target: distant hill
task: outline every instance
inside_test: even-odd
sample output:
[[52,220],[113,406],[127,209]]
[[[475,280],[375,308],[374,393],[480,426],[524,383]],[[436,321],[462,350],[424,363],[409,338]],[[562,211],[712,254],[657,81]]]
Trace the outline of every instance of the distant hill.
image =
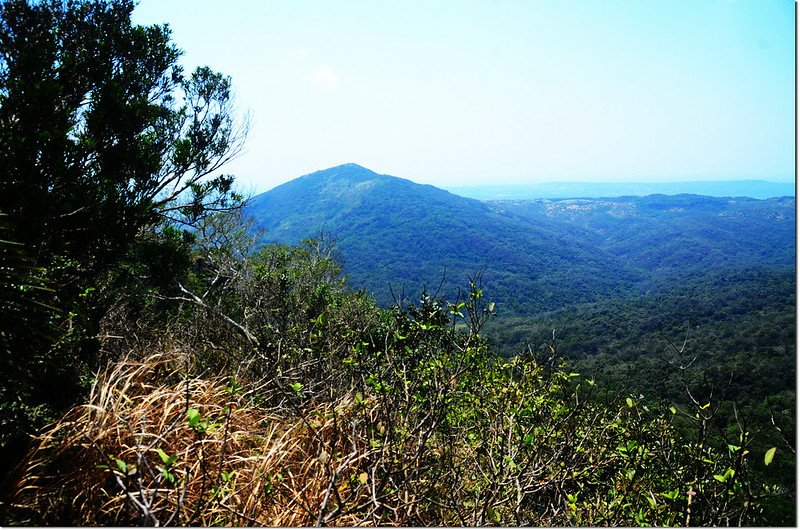
[[353,163],[308,174],[254,197],[248,211],[266,231],[268,241],[296,243],[323,230],[335,238],[352,286],[372,291],[380,303],[391,303],[391,289],[415,297],[424,286],[434,291],[444,275],[443,292],[451,297],[459,287],[466,287],[466,275],[485,268],[484,289],[505,313],[530,314],[644,290],[727,268],[762,266],[786,267],[794,265],[794,197],[767,200],[714,198],[694,195],[633,197],[583,200],[481,201],[461,197],[435,187],[376,173]]
[[644,196],[654,194],[676,195],[681,194],[692,194],[719,197],[746,197],[760,199],[795,195],[795,185],[791,182],[773,182],[761,180],[737,180],[735,181],[704,181],[648,183],[602,183],[580,182],[555,182],[519,185],[490,185],[450,186],[445,189],[462,196],[483,200],[524,200],[544,198],[556,199],[577,198],[598,198],[632,196]]
[[721,198],[682,194],[673,196],[656,195],[610,199],[581,199],[513,201],[487,201],[488,205],[497,212],[538,225],[548,225],[553,229],[574,234],[597,249],[622,258],[628,263],[649,272],[653,281],[661,281],[676,277],[693,277],[722,269],[760,266],[775,267],[793,267],[795,256],[795,198],[787,197],[759,200],[747,198]]
[[335,238],[352,285],[369,289],[381,303],[391,303],[390,283],[394,292],[416,297],[424,286],[435,291],[445,273],[444,293],[453,296],[459,287],[466,287],[466,275],[485,268],[484,288],[500,305],[513,306],[515,311],[536,311],[580,301],[593,301],[615,293],[625,292],[642,279],[641,274],[618,258],[599,252],[584,240],[545,225],[541,226],[506,215],[479,201],[460,197],[435,187],[376,173],[355,164],[347,164],[300,177],[254,198],[248,210],[266,230],[268,241],[296,243],[323,230]]

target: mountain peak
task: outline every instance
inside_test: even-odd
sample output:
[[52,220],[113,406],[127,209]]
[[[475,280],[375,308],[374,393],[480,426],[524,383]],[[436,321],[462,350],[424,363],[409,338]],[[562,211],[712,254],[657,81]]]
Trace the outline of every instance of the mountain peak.
[[371,179],[379,176],[376,172],[354,163],[347,163],[341,165],[321,170],[305,175],[301,178],[309,177],[316,178],[342,178],[348,180],[358,180]]
[[342,170],[346,169],[351,170],[360,170],[365,171],[374,172],[358,164],[350,162],[352,163],[347,163],[332,167],[327,170]]
[[324,228],[335,235],[356,218],[376,218],[380,213],[393,212],[393,216],[401,218],[449,216],[465,215],[471,217],[488,214],[489,208],[477,201],[456,196],[433,186],[415,183],[406,179],[378,173],[354,163],[347,163],[301,176],[253,198],[250,205],[250,213],[258,219],[261,226],[269,231],[271,240],[295,243]]

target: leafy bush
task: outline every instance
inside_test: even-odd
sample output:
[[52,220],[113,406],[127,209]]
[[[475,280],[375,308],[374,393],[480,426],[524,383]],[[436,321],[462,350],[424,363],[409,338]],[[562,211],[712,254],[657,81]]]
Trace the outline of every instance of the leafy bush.
[[[702,428],[690,440],[675,426],[678,418],[704,419],[710,405],[691,410],[658,412],[633,395],[604,402],[594,398],[598,384],[566,369],[550,344],[543,354],[501,359],[478,334],[491,309],[483,300],[478,277],[464,302],[449,304],[425,294],[418,304],[383,311],[367,304],[363,298],[333,288],[340,280],[331,274],[294,274],[318,262],[313,251],[272,247],[253,262],[258,270],[265,256],[294,263],[265,275],[243,275],[274,291],[261,291],[264,300],[281,293],[302,292],[302,301],[285,320],[244,318],[248,326],[262,326],[254,344],[236,332],[228,345],[237,365],[213,369],[202,361],[208,335],[200,334],[196,350],[185,340],[180,354],[114,364],[97,382],[87,405],[77,408],[40,438],[17,488],[8,522],[34,524],[418,525],[739,525],[757,522],[763,500],[772,494],[751,477],[752,459],[765,456],[749,454],[744,432],[740,444],[716,449]],[[228,304],[192,305],[214,315]],[[258,289],[240,291],[252,297]]]

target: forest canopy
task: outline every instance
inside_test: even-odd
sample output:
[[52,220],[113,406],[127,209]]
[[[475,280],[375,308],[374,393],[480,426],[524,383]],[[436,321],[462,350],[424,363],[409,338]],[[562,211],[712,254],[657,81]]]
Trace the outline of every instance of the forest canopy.
[[323,236],[294,245],[264,244],[223,166],[241,150],[247,127],[234,113],[231,79],[205,67],[184,73],[168,27],[135,25],[132,0],[10,0],[0,4],[0,351],[5,378],[0,382],[0,523],[7,525],[165,525],[582,526],[791,524],[794,519],[793,443],[779,424],[767,426],[776,445],[764,446],[734,399],[685,386],[689,401],[654,403],[571,370],[552,339],[503,358],[483,336],[484,325],[496,315],[479,271],[465,279],[464,289],[452,300],[426,291],[386,308],[347,284],[333,243]]

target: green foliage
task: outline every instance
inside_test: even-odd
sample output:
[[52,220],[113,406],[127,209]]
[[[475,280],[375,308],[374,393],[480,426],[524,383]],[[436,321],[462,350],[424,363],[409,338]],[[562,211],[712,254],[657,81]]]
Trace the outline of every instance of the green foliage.
[[767,466],[771,463],[774,457],[777,448],[774,447],[766,451],[764,458],[764,465]]
[[453,299],[467,274],[485,268],[484,287],[497,303],[498,313],[509,316],[525,316],[578,304],[602,301],[610,297],[644,293],[656,287],[670,287],[713,271],[751,267],[791,267],[794,262],[794,199],[788,197],[765,200],[716,198],[693,195],[521,201],[491,201],[483,203],[391,176],[381,175],[351,163],[300,177],[254,198],[247,210],[266,231],[265,241],[294,244],[322,229],[330,231],[337,241],[350,279],[355,286],[367,288],[385,308],[392,304],[395,295],[436,288],[442,282],[441,293]]
[[607,254],[600,255],[577,236],[543,223],[529,223],[493,210],[485,204],[395,177],[380,175],[354,164],[348,164],[301,177],[254,198],[246,209],[266,231],[263,241],[296,244],[322,230],[328,231],[336,240],[352,285],[369,290],[383,307],[389,307],[399,297],[426,289],[432,292],[442,283],[440,293],[454,300],[465,276],[485,267],[484,287],[504,311],[528,313],[581,301],[594,301],[608,295],[631,289],[643,276],[621,260]]
[[[500,357],[481,331],[496,310],[492,292],[507,300],[497,307],[528,311],[599,300],[643,286],[656,287],[673,272],[696,271],[715,263],[741,267],[755,251],[776,247],[772,263],[784,263],[793,251],[785,246],[786,203],[745,204],[742,211],[715,204],[728,228],[746,229],[736,214],[769,211],[779,227],[757,244],[699,258],[646,224],[674,213],[668,200],[656,197],[636,203],[649,213],[632,224],[654,242],[634,254],[629,227],[609,212],[599,215],[608,237],[586,230],[566,238],[564,229],[586,220],[585,213],[546,227],[529,221],[542,213],[529,205],[508,205],[513,214],[345,166],[341,174],[301,182],[347,210],[336,215],[336,226],[356,226],[361,232],[334,232],[360,285],[377,286],[374,279],[387,271],[402,282],[431,281],[446,266],[452,275],[435,294],[423,290],[418,302],[408,304],[402,291],[391,308],[379,308],[366,293],[347,290],[332,240],[324,235],[293,246],[267,245],[242,216],[231,176],[212,176],[238,149],[242,135],[232,121],[230,79],[203,67],[185,76],[167,27],[132,25],[132,0],[9,2],[0,7],[0,210],[9,216],[0,236],[0,342],[5,379],[0,384],[0,442],[6,458],[24,448],[24,436],[73,404],[103,361],[177,349],[182,373],[225,375],[200,404],[191,401],[191,384],[176,389],[175,375],[120,369],[118,401],[85,408],[89,415],[127,406],[126,393],[166,391],[167,401],[139,399],[144,414],[158,416],[165,434],[187,432],[198,458],[190,463],[167,436],[145,437],[124,413],[108,415],[102,436],[127,451],[99,451],[102,463],[78,469],[57,466],[86,443],[97,453],[97,438],[85,435],[42,465],[53,474],[27,478],[58,484],[73,471],[100,496],[125,499],[124,514],[131,521],[157,522],[138,481],[147,475],[158,483],[154,495],[183,491],[168,522],[179,515],[192,480],[201,482],[191,521],[206,510],[228,514],[213,521],[253,520],[228,506],[245,474],[236,467],[264,448],[255,433],[230,432],[234,405],[245,405],[303,434],[285,464],[299,473],[322,474],[324,495],[302,499],[306,524],[348,522],[407,525],[721,525],[793,522],[788,476],[794,452],[777,449],[793,437],[793,324],[794,283],[779,271],[743,272],[744,278],[721,277],[634,302],[619,299],[539,317],[539,332],[558,316],[571,328],[534,347]],[[689,349],[715,350],[697,364],[704,372],[682,370],[682,387],[663,377],[636,348],[666,349],[686,320],[675,307],[692,312],[690,319],[704,331]],[[62,511],[31,510],[32,516],[67,524],[92,519],[69,495],[45,501]],[[271,503],[294,475],[279,468],[256,491]],[[719,371],[733,367],[751,379],[733,378],[728,388],[746,399],[716,394]],[[692,233],[693,244],[710,250],[713,238],[729,238],[730,231],[712,230],[707,223]],[[460,276],[491,258],[495,270],[470,277],[466,294],[457,288]],[[689,396],[663,412],[655,398],[670,398],[682,388]],[[305,201],[299,218],[311,227],[316,204]],[[766,415],[780,428],[751,435],[750,423],[763,427]],[[235,436],[239,452],[229,468],[221,465]],[[519,320],[496,342],[513,346]],[[214,446],[217,467],[210,473],[203,446]],[[555,341],[570,358],[584,364],[564,364],[556,353]],[[633,393],[622,399],[616,385],[623,377]],[[612,326],[614,311],[624,318],[628,331]],[[687,229],[688,220],[667,222],[672,231]],[[608,359],[610,376],[593,373]],[[59,431],[41,443],[58,445]],[[703,199],[681,198],[690,209]],[[684,367],[682,347],[672,360]],[[743,418],[741,404],[756,412]],[[367,202],[360,193],[376,188]]]
[[[793,270],[750,269],[741,271],[725,271],[699,278],[675,288],[653,291],[647,295],[606,301],[598,304],[580,306],[527,319],[503,318],[504,322],[492,322],[487,332],[504,356],[524,349],[527,340],[536,351],[555,335],[561,353],[574,369],[591,375],[607,389],[621,389],[667,405],[677,414],[674,424],[688,433],[703,428],[710,429],[716,446],[763,455],[773,446],[785,447],[795,437],[795,276]],[[762,481],[792,497],[795,490],[795,458],[792,450],[787,450],[786,457],[767,470],[758,461],[752,471]],[[769,509],[789,510],[772,521],[793,519],[794,508],[775,505]],[[744,447],[739,437],[742,430],[761,433]],[[693,393],[700,416],[684,412],[696,408],[686,388]],[[702,415],[713,415],[713,420],[701,420]]]
[[[237,207],[241,198],[232,190],[233,177],[212,175],[240,149],[244,131],[233,122],[230,80],[206,67],[184,75],[178,47],[171,43],[167,26],[138,26],[132,23],[133,0],[41,1],[13,0],[0,4],[0,211],[7,215],[11,231],[6,238],[36,260],[11,262],[11,246],[4,244],[1,268],[14,278],[8,293],[27,291],[27,307],[15,302],[7,307],[18,315],[3,315],[4,359],[8,376],[0,385],[3,401],[32,410],[61,410],[73,404],[80,390],[103,361],[97,340],[102,320],[119,298],[143,287],[151,291],[164,288],[190,266],[182,253],[187,245],[174,223],[195,224],[210,212]],[[41,414],[31,411],[28,421],[3,419],[4,429],[12,437],[42,424]],[[26,355],[22,346],[29,334],[25,329],[38,334],[35,355]],[[42,285],[52,290],[42,303]],[[41,303],[61,309],[57,312],[43,307]],[[59,331],[43,339],[42,333]],[[26,327],[15,324],[23,317]]]
[[[646,295],[622,297],[525,318],[504,316],[489,324],[487,331],[500,351],[509,356],[524,349],[529,343],[534,347],[556,335],[561,354],[582,371],[596,374],[616,386],[627,385],[631,391],[669,400],[681,400],[685,395],[680,377],[675,377],[679,365],[693,363],[689,381],[692,386],[703,384],[704,379],[722,384],[734,373],[729,392],[743,403],[756,403],[794,388],[795,352],[795,279],[793,270],[750,269],[718,272],[674,287],[654,290]],[[682,346],[685,350],[680,363],[677,357]]]
[[[60,312],[53,304],[53,293],[26,247],[12,240],[13,234],[12,226],[7,216],[0,214],[0,367],[4,376],[0,384],[0,463],[9,462],[24,450],[24,441],[19,432],[30,432],[52,417],[52,404],[43,398],[52,379],[69,371],[52,363],[52,357],[48,355],[49,345],[57,335],[54,322]],[[47,380],[38,379],[32,367],[49,364]]]
[[[198,233],[193,252],[213,257],[183,279],[173,330],[184,351],[192,351],[187,370],[237,375],[220,379],[218,413],[207,404],[191,406],[188,396],[180,423],[200,442],[215,436],[226,439],[233,397],[288,423],[295,421],[307,430],[306,460],[288,465],[291,476],[314,472],[328,495],[303,499],[308,513],[302,524],[447,525],[618,526],[735,525],[783,521],[769,505],[782,497],[756,472],[763,455],[752,450],[754,437],[734,424],[720,426],[739,438],[713,436],[713,422],[724,419],[716,402],[666,409],[637,394],[606,399],[603,385],[574,371],[560,359],[552,342],[526,355],[499,358],[480,331],[493,312],[479,274],[470,279],[468,292],[452,303],[424,292],[418,302],[381,310],[362,294],[346,291],[329,246],[313,240],[295,248],[274,245],[247,252],[251,239],[208,236],[225,232],[208,227]],[[228,504],[243,493],[238,482],[246,470],[233,464],[217,469],[214,479],[200,485],[178,467],[192,464],[208,470],[209,462],[183,462],[178,455],[153,447],[154,471],[162,492],[199,487],[209,500],[196,510],[223,510],[225,521],[255,521],[261,507],[249,504],[251,516]],[[258,502],[286,502],[284,482],[269,479]],[[124,485],[138,472],[118,456],[109,462]],[[246,446],[258,454],[272,454],[252,432]],[[222,227],[230,218],[221,217],[207,220]],[[293,500],[306,489],[298,489],[288,492]]]
[[213,423],[206,417],[202,416],[198,410],[194,408],[189,408],[187,411],[187,425],[193,429],[199,435],[204,435],[209,429],[213,429],[219,426],[217,423]]
[[0,152],[4,170],[2,208],[16,220],[21,241],[36,245],[45,256],[61,255],[80,260],[81,270],[91,274],[115,261],[142,228],[159,223],[163,215],[191,221],[207,210],[229,205],[231,177],[202,180],[228,159],[238,143],[230,112],[230,80],[204,67],[186,77],[178,63],[181,53],[170,41],[169,28],[162,26],[141,27],[131,24],[132,1],[123,0],[34,3],[19,0],[3,3],[0,60],[4,70],[0,85],[0,130],[3,148]]
[[[595,383],[588,383],[552,358],[514,357],[506,361],[494,355],[478,333],[483,315],[489,312],[478,277],[463,302],[449,304],[423,293],[418,303],[374,314],[377,318],[325,342],[308,340],[316,326],[335,324],[347,316],[329,312],[347,292],[333,292],[319,308],[331,317],[308,319],[309,326],[288,328],[283,350],[295,366],[315,366],[300,379],[284,378],[286,384],[303,403],[352,395],[355,409],[362,411],[353,427],[377,455],[374,474],[379,478],[378,503],[398,509],[410,495],[417,500],[409,524],[592,525],[676,525],[739,524],[758,516],[765,486],[750,483],[749,458],[742,452],[716,449],[713,441],[677,424],[676,414],[652,412],[643,399],[626,398],[622,403],[594,400]],[[357,508],[344,497],[326,517]],[[301,251],[302,259],[289,266],[307,270],[311,256]],[[281,257],[288,249],[272,248],[259,259]],[[275,403],[271,385],[263,390],[262,404]],[[284,270],[281,275],[302,283],[308,281],[309,275],[293,276]],[[353,345],[346,349],[329,347],[342,339]],[[279,282],[270,288],[293,292]],[[358,473],[354,483],[367,484]],[[291,368],[279,362],[280,373]],[[335,450],[323,451],[326,461]]]
[[635,266],[651,272],[650,279],[657,284],[667,279],[672,285],[679,280],[702,275],[709,270],[744,268],[757,266],[786,267],[793,263],[795,253],[793,244],[795,199],[786,197],[757,200],[745,197],[727,198],[696,195],[658,195],[592,199],[488,201],[494,208],[522,218],[533,224],[546,224],[567,233],[580,234],[579,238],[599,250],[620,257]]

